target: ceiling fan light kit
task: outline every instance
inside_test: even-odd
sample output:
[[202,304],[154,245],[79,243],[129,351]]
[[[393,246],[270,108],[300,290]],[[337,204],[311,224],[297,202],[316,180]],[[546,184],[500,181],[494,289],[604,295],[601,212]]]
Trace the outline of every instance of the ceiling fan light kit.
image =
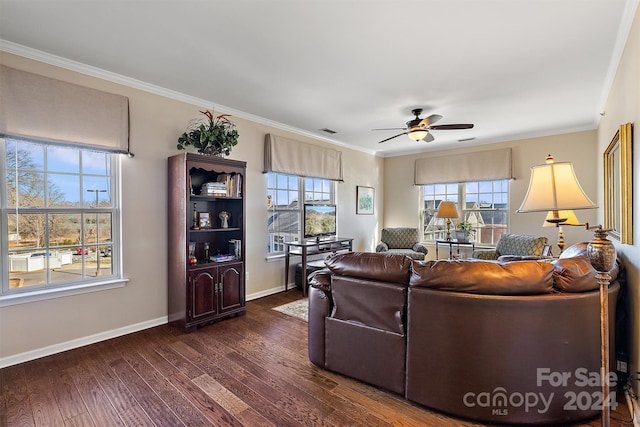
[[423,128],[419,126],[417,127],[411,128],[408,134],[408,137],[413,140],[416,141],[422,140],[428,135],[428,131]]
[[402,128],[382,129],[372,129],[375,130],[391,130],[395,129],[400,130],[405,130],[403,132],[378,142],[382,143],[390,140],[402,135],[407,135],[411,140],[418,141],[422,140],[426,142],[434,141],[434,137],[428,132],[431,130],[446,130],[469,129],[473,128],[474,124],[458,124],[432,125],[443,117],[436,114],[433,114],[423,119],[419,118],[423,111],[420,107],[411,111],[415,118],[406,122],[406,127]]

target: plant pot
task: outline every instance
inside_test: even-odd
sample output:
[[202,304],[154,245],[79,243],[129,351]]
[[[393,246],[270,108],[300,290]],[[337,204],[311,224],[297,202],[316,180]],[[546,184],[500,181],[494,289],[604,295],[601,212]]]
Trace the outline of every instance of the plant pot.
[[469,236],[466,232],[457,230],[453,233],[455,233],[455,239],[459,242],[464,243],[468,243],[469,241]]

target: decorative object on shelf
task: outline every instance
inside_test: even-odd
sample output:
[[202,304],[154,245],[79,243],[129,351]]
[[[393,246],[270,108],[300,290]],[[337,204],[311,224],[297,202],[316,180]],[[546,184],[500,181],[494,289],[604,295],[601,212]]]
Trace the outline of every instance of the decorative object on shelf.
[[196,265],[197,263],[197,259],[195,255],[196,246],[196,242],[189,242],[189,264],[192,265]]
[[446,240],[451,240],[451,219],[459,217],[456,205],[454,202],[448,201],[442,201],[439,205],[436,217],[441,218],[446,218]]
[[465,221],[463,221],[457,224],[456,231],[456,239],[460,242],[466,243],[470,241],[471,235],[475,234],[475,230],[472,224]]
[[209,242],[205,242],[204,245],[204,259],[207,260],[209,259],[209,252],[210,246]]
[[222,114],[214,116],[212,112],[208,110],[206,111],[200,111],[206,118],[195,119],[190,122],[186,130],[178,139],[177,149],[181,150],[185,150],[188,146],[192,146],[197,149],[199,153],[208,155],[223,156],[227,156],[231,153],[231,149],[237,144],[239,135],[234,123],[228,119],[229,114]]
[[192,226],[191,228],[195,230],[198,230],[199,228],[197,207],[197,203],[194,202],[193,205],[193,209]]
[[366,215],[370,215],[374,214],[374,187],[357,186],[357,195],[356,214]]
[[610,235],[624,244],[633,245],[633,133],[633,123],[627,123],[620,126],[604,153],[603,163],[604,169],[604,228],[611,229]]
[[230,219],[230,213],[225,211],[221,211],[219,215],[219,217],[221,221],[221,228],[229,228],[229,224],[228,220]]
[[[570,210],[596,208],[595,204],[586,196],[575,175],[572,164],[567,162],[555,163],[552,155],[547,155],[546,164],[532,167],[529,186],[525,198],[517,212],[531,212],[552,211],[551,219],[546,220],[558,224],[566,221],[568,217],[560,216]],[[600,288],[600,329],[601,343],[600,348],[601,364],[600,373],[602,410],[601,415],[601,425],[610,426],[610,409],[611,403],[609,389],[609,350],[608,289],[611,277],[609,273],[614,264],[616,256],[615,246],[607,239],[607,234],[610,230],[599,225],[586,229],[594,230],[595,235],[593,240],[589,243],[587,252],[592,265],[597,272],[596,279]]]
[[200,229],[206,229],[211,228],[211,223],[210,216],[208,212],[199,212],[198,215],[199,220],[198,224]]

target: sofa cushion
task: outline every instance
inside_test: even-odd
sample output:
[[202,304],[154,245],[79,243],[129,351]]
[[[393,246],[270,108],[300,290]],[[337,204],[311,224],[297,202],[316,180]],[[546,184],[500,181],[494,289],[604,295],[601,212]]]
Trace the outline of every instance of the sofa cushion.
[[409,279],[411,263],[411,259],[403,255],[389,253],[349,252],[332,256],[325,260],[326,266],[335,274],[393,283],[407,284]]
[[561,258],[556,261],[553,274],[554,282],[554,287],[558,290],[568,292],[583,292],[598,289],[599,286],[595,277],[597,273],[586,255],[569,258]]
[[473,260],[439,260],[422,263],[413,262],[412,274],[410,280],[410,286],[419,286],[443,290],[492,295],[524,295],[549,293],[553,291],[553,264],[534,261],[523,261],[507,263]]
[[[560,258],[555,262],[554,277],[554,287],[558,290],[568,292],[582,292],[594,290],[599,288],[596,278],[597,271],[593,267],[589,259],[586,255],[569,258]],[[617,262],[610,272],[611,282],[617,279],[619,267]]]

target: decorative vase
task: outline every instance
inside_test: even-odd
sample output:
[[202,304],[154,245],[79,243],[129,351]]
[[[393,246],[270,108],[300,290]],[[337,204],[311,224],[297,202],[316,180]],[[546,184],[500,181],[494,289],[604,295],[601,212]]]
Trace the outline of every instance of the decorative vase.
[[462,243],[466,243],[469,242],[469,235],[464,231],[455,230],[455,236],[457,241]]

